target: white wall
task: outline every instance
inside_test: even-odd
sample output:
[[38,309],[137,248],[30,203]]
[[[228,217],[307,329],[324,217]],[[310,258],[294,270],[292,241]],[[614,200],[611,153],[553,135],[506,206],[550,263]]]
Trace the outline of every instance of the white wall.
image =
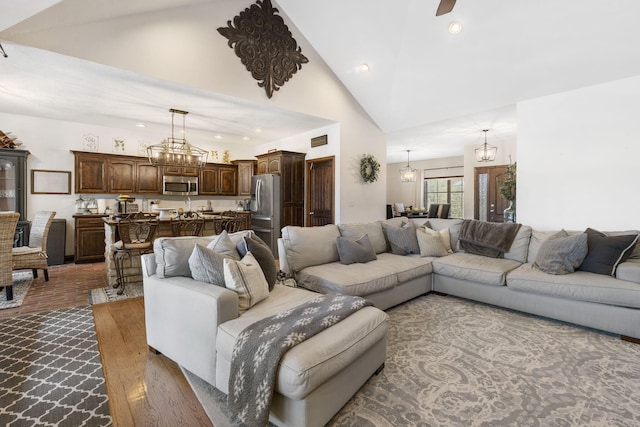
[[563,228],[580,230],[589,227],[604,230],[640,229],[640,200],[637,196],[640,179],[640,119],[640,76],[630,78],[518,103],[518,221],[543,229],[556,229]]
[[250,75],[216,29],[223,26],[246,6],[234,1],[213,1],[149,14],[141,14],[92,23],[88,25],[16,35],[14,41],[155,77],[240,98],[328,119],[340,123],[338,182],[337,207],[336,218],[343,222],[365,221],[384,218],[386,176],[383,172],[378,182],[364,185],[359,175],[359,161],[362,154],[369,153],[382,160],[386,154],[386,138],[288,18],[283,14],[286,23],[309,60],[270,100]]

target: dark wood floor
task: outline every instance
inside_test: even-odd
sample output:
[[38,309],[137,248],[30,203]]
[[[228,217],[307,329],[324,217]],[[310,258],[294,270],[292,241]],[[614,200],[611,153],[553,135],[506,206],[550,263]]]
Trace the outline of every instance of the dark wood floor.
[[[92,306],[112,417],[115,427],[156,426],[213,426],[177,365],[164,356],[150,353],[146,344],[143,297]],[[50,280],[46,283],[41,272],[30,288],[21,307],[12,309],[0,310],[0,319],[68,307],[87,305],[89,301],[89,289],[107,286],[103,263],[81,265],[71,264],[49,267]]]

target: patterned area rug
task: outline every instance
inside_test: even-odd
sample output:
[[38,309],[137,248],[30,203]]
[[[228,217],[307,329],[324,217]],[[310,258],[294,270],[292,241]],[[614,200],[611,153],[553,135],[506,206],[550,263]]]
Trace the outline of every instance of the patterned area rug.
[[5,309],[19,307],[22,303],[33,280],[32,271],[18,271],[13,273],[13,300],[7,301],[6,297],[6,290],[0,291],[0,309]]
[[91,308],[84,306],[7,319],[0,321],[0,425],[20,427],[36,426],[109,426],[113,423],[109,413],[108,402]]
[[117,295],[118,288],[114,289],[113,287],[108,287],[90,290],[90,297],[89,295],[90,304],[97,304],[121,300],[143,296],[143,287],[142,283],[136,283],[132,284],[128,284],[125,288],[123,295]]
[[[386,427],[399,426],[639,426],[640,419],[640,345],[622,341],[616,336],[453,297],[444,297],[431,294],[410,301],[388,311],[391,320],[385,369],[380,375],[373,376],[330,422],[330,426]],[[215,426],[236,426],[232,416],[226,409],[226,396],[192,374],[186,376]]]

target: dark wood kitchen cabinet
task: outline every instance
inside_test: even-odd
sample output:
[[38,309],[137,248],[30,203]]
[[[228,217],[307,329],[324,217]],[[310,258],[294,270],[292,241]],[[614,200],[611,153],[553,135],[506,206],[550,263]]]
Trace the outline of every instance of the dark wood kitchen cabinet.
[[220,195],[233,196],[237,195],[237,167],[233,165],[209,164],[200,171],[199,188],[199,195]]
[[103,154],[94,153],[74,152],[75,158],[75,183],[74,190],[76,194],[107,193],[107,173],[108,165]]
[[105,228],[103,218],[107,215],[74,215],[75,223],[75,238],[74,263],[101,262],[105,260]]
[[108,170],[107,171],[109,177],[107,189],[107,193],[123,193],[128,194],[135,193],[136,187],[136,163],[134,159],[117,157],[107,159]]
[[156,194],[154,195],[162,194],[162,169],[150,164],[147,159],[136,159],[136,171],[137,175],[136,184],[136,193],[141,194]]
[[252,160],[238,160],[231,162],[237,166],[238,181],[237,188],[237,194],[240,196],[250,196],[251,188],[251,177],[255,174],[256,168],[256,161]]

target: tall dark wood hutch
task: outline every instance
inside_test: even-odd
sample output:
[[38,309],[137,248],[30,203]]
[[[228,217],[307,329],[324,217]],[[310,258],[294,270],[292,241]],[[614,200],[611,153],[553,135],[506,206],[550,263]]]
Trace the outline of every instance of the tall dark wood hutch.
[[26,150],[10,149],[0,149],[0,211],[14,211],[20,213],[19,221],[16,230],[16,239],[15,246],[22,246],[28,244],[29,230],[29,223],[26,218],[27,178],[27,158],[30,153]]

